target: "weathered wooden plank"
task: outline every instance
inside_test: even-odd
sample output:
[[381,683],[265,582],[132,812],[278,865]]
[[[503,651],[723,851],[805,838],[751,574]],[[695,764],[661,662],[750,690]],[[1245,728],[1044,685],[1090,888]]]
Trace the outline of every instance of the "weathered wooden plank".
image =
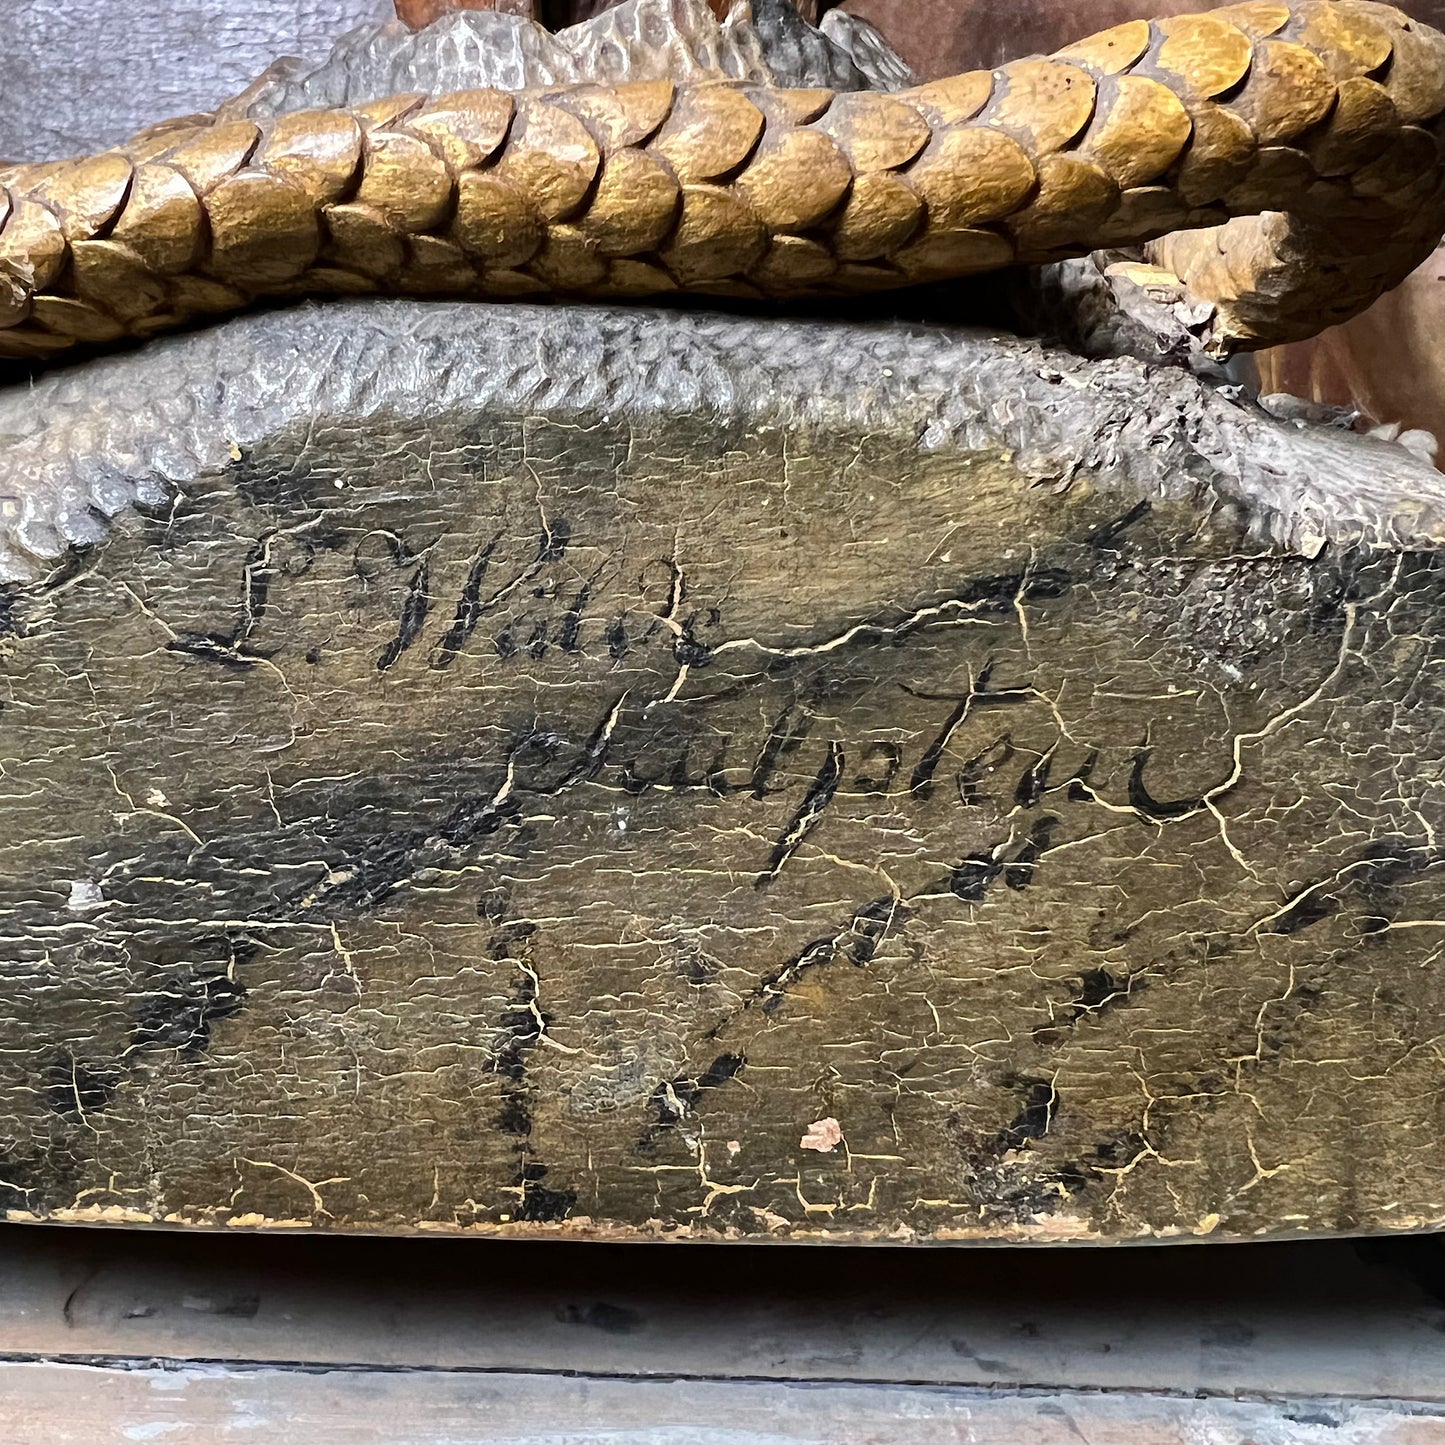
[[8,591],[3,649],[0,1087],[6,1203],[16,1218],[629,1236],[1082,1239],[1423,1227],[1439,1222],[1440,974],[1440,477],[1398,448],[1273,421],[1175,372],[1079,359],[973,333],[626,313],[370,305],[249,319],[0,398],[16,519],[6,533],[12,570],[78,536],[88,550]]
[[739,1445],[1072,1445],[1192,1445],[1201,1440],[1250,1440],[1256,1445],[1339,1445],[1341,1439],[1379,1445],[1433,1445],[1445,1437],[1445,1416],[1435,1407],[1307,1400],[1279,1403],[1157,1396],[1043,1392],[1026,1394],[899,1386],[804,1386],[758,1382],[656,1381],[410,1372],[253,1370],[219,1367],[146,1368],[0,1363],[0,1442],[17,1445],[126,1445],[180,1438],[193,1445],[243,1440],[254,1445],[303,1439],[316,1445],[355,1445],[402,1440],[422,1445]]
[[819,1252],[802,1248],[665,1251],[592,1245],[124,1233],[0,1227],[0,1445],[180,1439],[315,1440],[681,1442],[723,1445],[810,1441],[1235,1441],[1274,1445],[1390,1445],[1441,1439],[1440,1303],[1426,1293],[1439,1259],[1430,1239],[1149,1251]]

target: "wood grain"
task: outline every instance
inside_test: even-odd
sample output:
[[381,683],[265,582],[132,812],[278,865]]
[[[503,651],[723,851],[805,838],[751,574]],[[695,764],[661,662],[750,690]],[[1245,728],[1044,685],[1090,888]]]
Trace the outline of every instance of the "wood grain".
[[1379,1445],[1435,1445],[1445,1424],[1439,1410],[1378,1404],[1264,1403],[1042,1393],[1028,1397],[982,1391],[905,1388],[611,1380],[358,1371],[314,1372],[209,1368],[129,1369],[98,1366],[0,1364],[0,1403],[7,1415],[0,1436],[9,1445],[43,1439],[50,1445],[121,1445],[177,1433],[196,1445],[218,1445],[240,1438],[263,1445],[305,1438],[316,1445],[379,1445],[402,1438],[417,1445],[447,1445],[459,1439],[490,1445],[545,1438],[593,1445],[910,1445],[1074,1445],[1082,1434],[1096,1445],[1190,1445],[1202,1438],[1250,1439],[1260,1445],[1309,1445],[1313,1433],[1301,1415]]

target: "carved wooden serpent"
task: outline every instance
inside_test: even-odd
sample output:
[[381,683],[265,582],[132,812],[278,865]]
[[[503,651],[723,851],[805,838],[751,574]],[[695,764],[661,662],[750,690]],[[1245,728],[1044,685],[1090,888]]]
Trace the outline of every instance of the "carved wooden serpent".
[[1120,25],[1060,52],[891,94],[792,90],[722,81],[678,88],[667,81],[509,93],[493,90],[388,97],[351,109],[296,112],[262,124],[228,115],[168,122],[93,158],[0,169],[0,355],[41,358],[75,345],[150,334],[263,297],[330,294],[661,296],[681,292],[763,299],[860,293],[1153,242],[1148,257],[1214,307],[1207,342],[1219,354],[1310,334],[1361,310],[1423,259],[1445,229],[1445,38],[1389,6],[1362,0],[1254,0],[1204,14]]

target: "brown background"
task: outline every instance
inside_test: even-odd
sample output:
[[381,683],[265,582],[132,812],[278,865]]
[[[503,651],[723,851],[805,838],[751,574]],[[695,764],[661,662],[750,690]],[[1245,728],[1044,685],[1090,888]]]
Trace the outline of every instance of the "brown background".
[[[1349,324],[1329,330],[1314,341],[1265,352],[1255,359],[1262,391],[1283,391],[1361,410],[1364,425],[1387,424],[1445,435],[1445,253],[1441,251],[1395,292]],[[1088,33],[1130,19],[1218,7],[1208,0],[845,0],[841,7],[874,23],[922,76],[931,76],[998,64],[1030,53],[1049,52]],[[1445,30],[1445,0],[1401,0],[1401,10]]]

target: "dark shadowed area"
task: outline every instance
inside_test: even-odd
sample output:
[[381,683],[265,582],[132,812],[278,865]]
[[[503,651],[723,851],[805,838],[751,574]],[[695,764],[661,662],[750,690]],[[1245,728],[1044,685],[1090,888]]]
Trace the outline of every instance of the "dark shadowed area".
[[1236,1440],[1271,1445],[1436,1445],[1445,1424],[1435,1400],[1444,1392],[1445,1262],[1434,1239],[1139,1251],[922,1252],[880,1248],[843,1256],[787,1247],[688,1248],[124,1234],[11,1227],[0,1231],[0,1439],[54,1445],[128,1445],[137,1440],[327,1445],[509,1445],[546,1440],[576,1445],[1022,1445],[1185,1445]]

